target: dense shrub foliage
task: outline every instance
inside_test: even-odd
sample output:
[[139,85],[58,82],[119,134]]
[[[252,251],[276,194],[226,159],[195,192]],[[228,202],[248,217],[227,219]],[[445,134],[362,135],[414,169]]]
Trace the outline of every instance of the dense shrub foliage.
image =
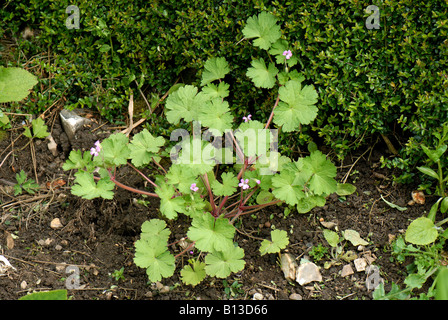
[[[33,93],[40,99],[26,102],[28,111],[40,112],[62,93],[68,98],[67,105],[97,108],[106,119],[118,121],[123,118],[131,91],[138,97],[137,84],[149,98],[161,97],[176,82],[198,84],[205,61],[211,56],[223,56],[234,66],[249,65],[252,56],[259,54],[242,39],[241,24],[250,16],[264,10],[273,13],[282,24],[283,32],[293,45],[293,52],[298,58],[306,79],[314,84],[319,93],[319,114],[311,129],[305,129],[295,137],[286,136],[280,137],[280,150],[291,153],[311,136],[319,137],[341,157],[358,146],[375,142],[377,137],[386,136],[398,151],[398,155],[386,163],[406,170],[403,178],[411,179],[414,166],[422,159],[421,142],[431,145],[434,134],[447,119],[448,83],[448,5],[445,0],[423,1],[384,1],[376,3],[354,0],[336,2],[327,0],[279,2],[263,1],[202,1],[190,0],[168,1],[67,1],[32,0],[28,1],[8,1],[0,10],[0,18],[8,28],[0,30],[0,38],[11,34],[18,39],[19,47],[14,60],[24,64],[25,58],[32,60],[28,66],[39,65],[53,75],[51,82],[45,78],[40,80],[43,85],[52,87],[45,94]],[[261,121],[273,104],[276,93],[253,88],[244,72],[247,68],[233,68],[227,77],[234,91],[228,99],[234,115],[239,116],[250,113]],[[80,9],[80,29],[69,29],[65,27],[66,7],[75,3]],[[365,22],[370,14],[364,9],[375,3],[380,9],[380,29],[366,29]],[[168,134],[169,125],[164,120],[153,115],[151,123],[155,132]],[[20,37],[20,32],[27,26],[38,32],[36,37],[25,40]]]

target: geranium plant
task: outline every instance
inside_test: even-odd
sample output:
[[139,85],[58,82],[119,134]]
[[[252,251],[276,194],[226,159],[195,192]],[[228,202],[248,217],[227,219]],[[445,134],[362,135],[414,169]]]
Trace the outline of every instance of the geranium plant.
[[[179,128],[171,133],[171,141],[177,141],[176,146],[167,151],[164,137],[155,137],[146,129],[130,138],[120,133],[113,134],[103,141],[95,144],[90,151],[72,151],[64,166],[65,170],[77,169],[72,193],[87,199],[99,197],[111,199],[117,186],[143,195],[160,198],[160,216],[143,223],[141,237],[135,244],[136,251],[134,261],[139,267],[146,268],[149,280],[155,282],[174,274],[176,258],[184,254],[190,254],[188,262],[180,272],[184,284],[196,285],[207,276],[226,278],[233,272],[240,272],[244,267],[244,250],[235,243],[235,221],[246,214],[252,214],[266,207],[283,203],[295,207],[299,213],[308,212],[316,206],[323,206],[328,195],[335,192],[348,194],[354,191],[354,186],[336,182],[336,167],[312,143],[309,148],[310,155],[293,160],[280,154],[276,149],[278,132],[294,132],[315,119],[318,110],[316,106],[318,96],[314,86],[304,84],[304,77],[296,70],[291,69],[298,62],[288,41],[281,38],[281,31],[276,18],[270,14],[264,12],[248,19],[242,32],[246,40],[253,40],[253,45],[260,48],[261,57],[253,59],[246,74],[257,88],[279,90],[267,123],[262,123],[249,114],[237,120],[230,112],[229,103],[225,100],[229,95],[230,85],[224,80],[231,68],[224,57],[212,57],[205,63],[200,86],[186,85],[169,94],[165,106],[165,114],[170,124],[191,123],[191,132]],[[165,221],[178,218],[179,213],[190,217],[191,224],[186,235],[187,244],[182,252],[174,256],[169,250],[170,231]],[[151,186],[152,190],[139,190],[117,181],[117,172],[121,166],[129,166],[141,175]],[[265,239],[260,245],[260,254],[275,253],[285,248],[289,243],[287,232],[282,230],[272,230],[271,239]],[[150,165],[157,169],[159,173],[150,177],[143,175],[141,168]],[[172,165],[166,170],[159,162],[163,154],[170,154]],[[191,255],[194,249],[198,255]]]

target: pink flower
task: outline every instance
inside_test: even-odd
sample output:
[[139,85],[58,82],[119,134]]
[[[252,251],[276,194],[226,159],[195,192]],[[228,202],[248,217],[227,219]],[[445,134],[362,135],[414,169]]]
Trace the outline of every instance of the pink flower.
[[251,114],[250,114],[246,117],[245,115],[243,118],[244,122],[247,122],[251,120]]
[[200,188],[196,187],[196,183],[192,183],[190,187],[190,191],[191,190],[194,192],[198,191],[199,189]]
[[287,50],[283,52],[283,54],[287,60],[291,58],[292,56],[292,52],[289,50]]
[[255,180],[258,185],[262,182],[261,181],[257,179]]
[[99,153],[98,152],[96,148],[91,148],[90,150],[90,154],[94,156],[98,156]]
[[239,187],[242,187],[243,189],[244,190],[249,188],[249,179],[241,179],[239,185]]
[[99,141],[96,141],[95,143],[95,147],[92,147],[90,150],[90,154],[94,156],[98,156],[98,155],[101,150],[101,146]]

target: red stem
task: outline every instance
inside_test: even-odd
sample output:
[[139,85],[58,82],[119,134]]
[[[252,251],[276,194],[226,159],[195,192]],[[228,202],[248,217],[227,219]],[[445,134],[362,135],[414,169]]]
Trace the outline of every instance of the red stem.
[[130,166],[146,180],[150,183],[155,187],[157,188],[158,186],[144,174],[134,166],[130,163],[128,162],[127,164]]
[[[149,196],[158,198],[159,196],[155,193],[148,192],[143,190],[136,189],[132,187],[125,185],[119,182],[112,176],[110,176],[110,180],[114,183],[119,187],[132,192]],[[101,178],[93,176],[95,180],[100,180]]]
[[274,113],[274,111],[279,102],[280,98],[280,95],[278,95],[278,96],[272,110],[269,118],[265,126],[265,130],[266,129],[269,127],[271,121],[272,121]]

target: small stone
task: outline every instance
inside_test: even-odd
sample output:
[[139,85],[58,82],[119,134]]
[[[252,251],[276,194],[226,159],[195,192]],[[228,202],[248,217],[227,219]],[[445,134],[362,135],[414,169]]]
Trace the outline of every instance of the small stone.
[[364,255],[364,257],[366,260],[366,262],[370,265],[378,258],[373,254],[371,253]]
[[59,229],[63,227],[63,226],[59,218],[56,218],[52,220],[50,224],[50,227],[54,229]]
[[263,300],[264,298],[262,294],[260,293],[256,293],[253,295],[253,299],[251,300]]
[[65,271],[67,265],[65,264],[57,264],[56,267],[55,266],[57,272],[64,272],[64,269]]
[[350,264],[346,264],[348,265],[344,265],[341,272],[341,276],[344,277],[348,276],[353,274],[354,272]]
[[264,225],[266,228],[270,228],[271,227],[271,223],[268,221],[267,222],[266,221]]
[[328,222],[324,221],[320,221],[321,224],[326,228],[330,229],[334,229],[337,225],[336,223],[330,221]]
[[296,271],[298,267],[294,257],[290,254],[286,253],[281,255],[281,270],[283,271],[285,279],[292,281],[296,278]]
[[425,202],[425,196],[423,192],[424,191],[418,190],[416,191],[414,191],[411,193],[412,199],[415,203],[423,205]]
[[55,246],[55,250],[60,251],[62,250],[62,246],[58,244],[58,245]]
[[365,271],[366,265],[367,267],[367,263],[366,259],[362,258],[359,258],[354,260],[354,263],[356,271],[360,272],[361,271]]
[[27,288],[27,282],[26,281],[22,281],[20,285],[21,289],[23,290]]
[[160,290],[159,292],[162,294],[167,293],[170,291],[170,287],[168,286],[163,286]]
[[69,141],[73,141],[75,137],[76,131],[80,128],[85,124],[86,124],[92,121],[90,120],[82,117],[76,114],[76,112],[63,109],[60,113],[61,122],[65,132],[69,140]]
[[48,145],[47,145],[50,152],[56,157],[58,154],[57,148],[57,144],[56,143],[51,135],[48,136],[49,141]]
[[156,282],[155,287],[156,285],[156,289],[160,291],[161,290],[163,289],[163,284],[160,282]]
[[291,300],[302,300],[302,296],[301,295],[297,293],[294,293],[290,295],[289,298]]
[[298,268],[296,279],[297,282],[302,286],[314,281],[322,281],[322,277],[319,270],[318,266],[311,262],[308,262],[301,264]]

